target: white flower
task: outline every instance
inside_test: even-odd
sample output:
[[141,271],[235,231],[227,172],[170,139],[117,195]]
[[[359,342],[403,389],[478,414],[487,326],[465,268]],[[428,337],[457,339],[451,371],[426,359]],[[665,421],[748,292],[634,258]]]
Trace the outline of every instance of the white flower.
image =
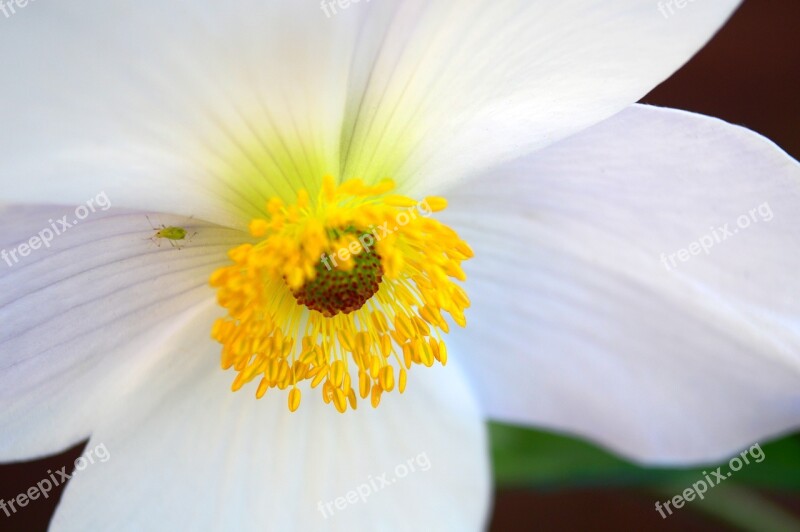
[[[7,134],[0,148],[1,248],[11,250],[101,191],[116,208],[93,214],[19,261],[0,265],[1,460],[17,460],[57,452],[89,436],[113,457],[72,480],[54,519],[53,529],[468,530],[483,526],[491,499],[484,424],[486,417],[563,430],[588,437],[635,459],[666,463],[712,460],[798,425],[800,418],[800,362],[797,289],[799,165],[766,140],[741,128],[689,113],[631,105],[698,50],[736,6],[734,1],[697,2],[667,19],[653,2],[377,0],[327,15],[316,1],[149,2],[78,1],[32,5],[1,24],[4,99],[0,119]],[[472,301],[466,328],[448,335],[448,367],[413,368],[406,392],[384,397],[379,408],[339,414],[315,394],[290,414],[284,390],[253,399],[254,384],[231,394],[232,375],[219,368],[220,344],[208,338],[215,319],[224,314],[207,283],[212,272],[231,264],[226,252],[252,239],[245,230],[272,196],[290,203],[302,187],[317,197],[325,174],[374,183],[391,176],[401,194],[419,198],[441,193],[450,203],[441,218],[475,249],[465,287]],[[669,270],[660,259],[766,202],[775,216]],[[423,453],[431,465],[326,515],[325,505]],[[188,230],[179,248],[156,244],[146,214],[156,223]]]

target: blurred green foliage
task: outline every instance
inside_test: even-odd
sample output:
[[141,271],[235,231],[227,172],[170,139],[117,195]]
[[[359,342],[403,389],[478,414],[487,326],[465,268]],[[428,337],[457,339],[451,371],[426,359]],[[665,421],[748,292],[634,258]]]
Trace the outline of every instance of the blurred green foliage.
[[[497,423],[490,423],[490,432],[495,480],[498,487],[564,488],[575,487],[645,487],[686,486],[703,477],[702,472],[712,470],[721,465],[727,471],[728,461],[688,468],[645,467],[630,462],[584,440],[562,435]],[[765,456],[760,463],[752,461],[726,480],[726,484],[788,490],[800,490],[800,436],[790,436],[776,441],[760,444]]]

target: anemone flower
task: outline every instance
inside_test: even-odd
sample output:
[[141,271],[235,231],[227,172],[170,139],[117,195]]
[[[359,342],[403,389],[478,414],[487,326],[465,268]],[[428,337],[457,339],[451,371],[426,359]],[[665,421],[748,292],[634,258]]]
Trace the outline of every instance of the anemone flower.
[[666,18],[654,2],[379,0],[374,2],[210,1],[144,3],[82,1],[30,4],[2,22],[4,98],[0,120],[8,134],[2,145],[2,275],[0,279],[2,460],[23,460],[59,451],[88,438],[112,457],[82,471],[69,483],[52,523],[54,529],[471,530],[484,526],[491,498],[484,420],[492,418],[580,434],[634,459],[665,463],[711,460],[793,427],[800,419],[800,360],[797,323],[798,165],[771,143],[742,128],[688,113],[633,104],[698,50],[736,7],[733,1],[696,2]]

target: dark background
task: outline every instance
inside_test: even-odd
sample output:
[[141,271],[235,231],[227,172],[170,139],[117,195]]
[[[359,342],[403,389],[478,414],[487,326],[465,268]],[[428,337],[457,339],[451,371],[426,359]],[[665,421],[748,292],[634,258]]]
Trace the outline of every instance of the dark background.
[[[800,0],[747,0],[720,33],[688,64],[643,99],[644,103],[683,109],[713,116],[748,127],[771,139],[796,158],[800,157]],[[728,525],[696,511],[689,504],[664,521],[654,510],[654,500],[667,498],[648,489],[583,487],[568,489],[498,489],[491,530],[506,532],[541,530],[735,530]],[[82,450],[82,445],[56,457],[28,463],[0,466],[0,498],[9,500],[42,479],[42,471],[55,470],[74,461]],[[44,530],[55,508],[60,491],[55,489],[49,500],[39,499],[17,512],[11,520],[0,514],[0,530]],[[759,488],[756,493],[800,518],[800,494]]]

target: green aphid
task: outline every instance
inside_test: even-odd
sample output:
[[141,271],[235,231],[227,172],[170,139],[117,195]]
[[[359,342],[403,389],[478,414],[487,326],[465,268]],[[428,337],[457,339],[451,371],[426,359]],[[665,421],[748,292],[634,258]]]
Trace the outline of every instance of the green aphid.
[[155,233],[150,239],[160,247],[161,240],[164,239],[173,247],[177,249],[181,249],[180,241],[184,241],[188,242],[198,233],[194,233],[187,237],[188,233],[185,228],[176,226],[167,226],[163,224],[157,227],[153,225],[148,216],[148,221],[155,232]]

